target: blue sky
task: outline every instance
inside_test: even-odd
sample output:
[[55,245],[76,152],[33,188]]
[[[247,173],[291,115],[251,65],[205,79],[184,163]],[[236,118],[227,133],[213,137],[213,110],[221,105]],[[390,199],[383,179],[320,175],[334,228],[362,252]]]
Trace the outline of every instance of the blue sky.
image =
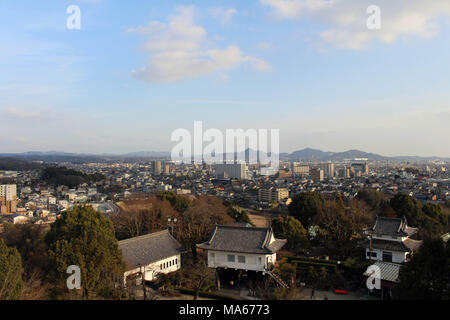
[[[4,122],[0,129],[0,152],[11,152],[59,150],[68,152],[121,153],[143,150],[168,151],[174,146],[169,137],[176,128],[192,130],[194,120],[202,120],[205,128],[255,128],[280,129],[280,151],[289,152],[307,147],[333,151],[360,149],[385,155],[433,155],[450,157],[449,55],[450,51],[450,1],[407,0],[389,1],[344,0],[152,1],[115,1],[109,0],[59,1],[3,0],[0,6],[0,116]],[[368,30],[366,7],[377,2],[381,10],[381,30]],[[81,11],[81,30],[68,30],[65,24],[69,16],[65,11],[69,5],[78,5]]]

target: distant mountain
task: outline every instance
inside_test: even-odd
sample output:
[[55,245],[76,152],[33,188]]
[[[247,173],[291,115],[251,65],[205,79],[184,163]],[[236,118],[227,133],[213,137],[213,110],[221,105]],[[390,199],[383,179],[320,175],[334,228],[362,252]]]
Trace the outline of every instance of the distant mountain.
[[[37,160],[49,162],[71,162],[75,163],[98,162],[131,161],[145,161],[156,158],[163,158],[167,159],[171,157],[171,152],[146,151],[142,151],[123,154],[92,154],[70,153],[58,151],[50,151],[46,152],[34,151],[10,154],[0,154],[0,158],[10,158],[21,159],[30,161]],[[429,160],[450,161],[450,158],[436,157],[403,156],[391,157],[387,157],[380,155],[357,150],[350,150],[343,152],[329,152],[310,148],[306,148],[290,153],[280,153],[280,159],[289,160],[314,161],[336,161],[351,160],[357,158],[366,158],[371,161],[381,161],[385,160],[394,161],[425,161]],[[249,153],[249,149],[234,154],[240,158],[248,158]],[[235,158],[228,154],[226,157]]]
[[343,152],[326,152],[316,149],[306,148],[306,149],[295,151],[289,154],[281,154],[280,156],[284,158],[295,160],[296,159],[306,161],[341,161],[349,159],[362,158],[366,158],[370,160],[383,160],[388,158],[383,156],[358,150],[351,150]]
[[335,153],[329,156],[329,160],[342,161],[342,160],[360,158],[366,158],[370,160],[376,160],[378,161],[387,159],[387,157],[386,157],[372,153],[368,153],[363,151],[357,150],[350,150],[343,152],[339,153]]
[[280,154],[281,157],[286,157],[292,159],[313,160],[320,160],[329,157],[334,154],[331,152],[325,152],[320,150],[308,148],[304,148],[306,149],[295,151],[290,154]]
[[121,156],[126,157],[170,157],[172,153],[168,152],[164,152],[146,151],[138,151],[140,152],[128,153]]
[[326,152],[316,149],[306,148],[306,149],[295,151],[291,153],[284,153],[280,154],[280,158],[285,159],[291,160],[314,161],[340,161],[356,159],[360,158],[365,159],[372,161],[381,161],[385,160],[394,161],[428,161],[432,160],[445,161],[450,161],[450,158],[436,157],[403,156],[392,157],[388,157],[372,153],[370,153],[358,150],[350,150],[343,152]]

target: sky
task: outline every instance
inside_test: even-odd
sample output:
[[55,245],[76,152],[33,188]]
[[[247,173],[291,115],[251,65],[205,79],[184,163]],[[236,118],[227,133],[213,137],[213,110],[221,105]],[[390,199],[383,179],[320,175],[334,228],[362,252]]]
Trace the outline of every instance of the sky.
[[[183,128],[193,132],[194,121],[203,121],[204,128],[233,129],[280,129],[280,152],[290,152],[307,147],[336,152],[357,149],[389,156],[413,155],[450,157],[450,0],[235,0],[193,1],[41,0],[2,0],[0,8],[0,153],[52,150],[83,153],[124,153],[140,151],[170,151],[176,143],[171,141],[172,131]],[[380,8],[380,29],[370,31],[366,22],[374,13],[366,10],[372,4]],[[72,4],[80,8],[80,29],[70,29],[67,25],[73,13],[67,10]]]

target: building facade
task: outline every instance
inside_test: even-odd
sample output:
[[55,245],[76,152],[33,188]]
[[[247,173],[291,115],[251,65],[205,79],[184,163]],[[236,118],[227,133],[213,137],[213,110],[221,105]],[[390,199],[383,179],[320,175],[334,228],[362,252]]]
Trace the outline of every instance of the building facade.
[[247,167],[245,163],[235,163],[231,164],[216,164],[215,167],[215,172],[216,178],[221,179],[236,179],[243,180],[247,179],[246,175]]
[[392,297],[392,290],[399,281],[398,279],[401,267],[405,263],[409,260],[410,256],[416,252],[420,247],[423,242],[409,238],[418,232],[417,228],[408,227],[406,218],[401,219],[397,218],[381,217],[377,216],[372,227],[365,231],[369,239],[362,244],[366,249],[366,259],[375,262],[364,274],[365,277],[373,276],[373,269],[379,270],[375,277],[379,277],[380,287],[375,289],[381,292],[381,298]]
[[207,242],[197,245],[198,248],[207,251],[208,267],[262,272],[268,272],[273,269],[276,259],[276,253],[285,245],[287,241],[283,239],[276,239],[271,228],[260,228],[229,226],[222,226],[216,225],[210,238]]
[[0,185],[0,214],[3,215],[11,215],[17,212],[17,189],[16,185]]
[[289,190],[286,188],[277,188],[271,187],[273,188],[260,188],[258,191],[258,197],[259,201],[269,203],[273,201],[278,201],[276,202],[289,198]]
[[121,241],[119,241],[119,247],[122,252],[124,260],[127,265],[124,275],[124,286],[128,283],[138,284],[142,283],[142,280],[149,281],[153,281],[160,273],[167,274],[181,269],[181,257],[182,247],[180,243],[170,234],[168,230],[158,232],[154,233]]

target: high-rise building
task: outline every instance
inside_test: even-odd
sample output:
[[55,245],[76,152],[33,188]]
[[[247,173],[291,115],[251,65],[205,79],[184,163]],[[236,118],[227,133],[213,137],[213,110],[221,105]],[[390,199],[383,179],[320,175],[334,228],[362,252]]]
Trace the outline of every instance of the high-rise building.
[[153,175],[160,175],[162,172],[162,168],[161,161],[152,161],[152,171]]
[[170,175],[170,166],[169,165],[165,165],[164,168],[164,175]]
[[3,215],[8,215],[16,213],[17,209],[16,207],[17,205],[17,189],[16,185],[0,185],[0,214]]
[[368,175],[369,173],[369,166],[367,162],[362,163],[362,162],[358,163],[354,163],[350,166],[354,169],[355,173],[358,173],[362,175]]
[[320,182],[324,180],[324,170],[323,170],[319,168],[315,168],[311,170],[310,175],[311,179],[315,182]]
[[325,175],[329,178],[333,178],[335,175],[335,171],[334,164],[332,163],[327,163],[325,167]]
[[216,178],[222,178],[226,179],[227,178],[243,180],[247,179],[246,174],[246,172],[247,168],[245,163],[236,163],[234,164],[216,164],[215,167]]

